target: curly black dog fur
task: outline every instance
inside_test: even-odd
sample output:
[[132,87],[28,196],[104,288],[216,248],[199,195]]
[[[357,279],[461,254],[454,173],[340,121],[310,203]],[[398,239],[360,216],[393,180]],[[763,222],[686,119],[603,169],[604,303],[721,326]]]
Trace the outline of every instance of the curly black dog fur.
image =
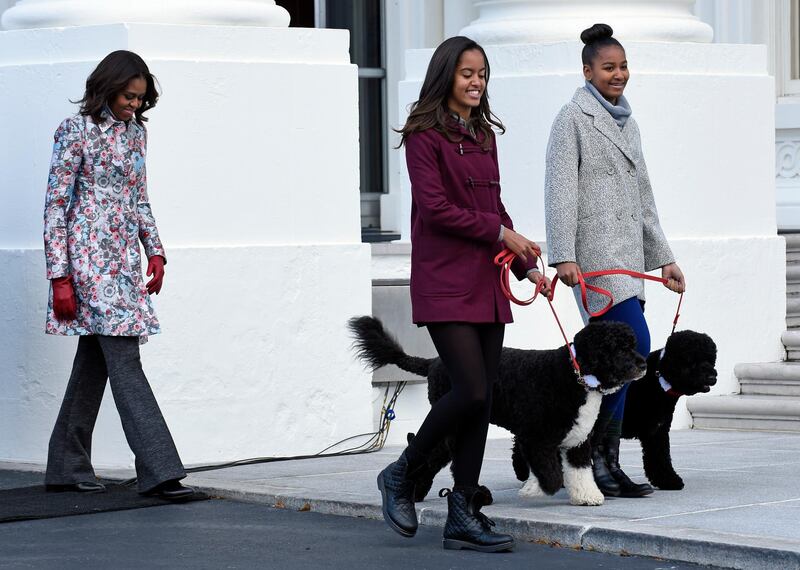
[[[527,481],[531,472],[536,476],[525,485],[552,495],[565,485],[574,504],[603,504],[603,495],[595,485],[591,472],[590,446],[587,439],[597,415],[602,394],[614,392],[625,383],[641,378],[645,371],[645,361],[635,350],[635,338],[630,327],[621,323],[600,322],[590,324],[575,335],[574,345],[582,374],[595,376],[599,382],[599,390],[592,390],[578,381],[566,347],[549,350],[524,350],[504,348],[494,389],[490,422],[510,430],[515,437],[513,463],[518,479]],[[349,321],[358,356],[374,369],[391,364],[418,375],[427,377],[429,402],[434,403],[450,390],[450,378],[439,358],[425,359],[407,355],[399,345],[384,329],[380,321],[372,317],[357,317]],[[451,455],[447,441],[443,443],[428,456],[427,470],[421,470],[416,482],[416,498],[421,501],[430,489],[435,475],[450,462]]]
[[[669,432],[676,404],[681,396],[708,392],[718,379],[715,367],[717,349],[715,343],[708,335],[693,331],[678,331],[668,338],[662,358],[660,350],[652,352],[647,359],[647,372],[645,377],[630,386],[626,397],[622,437],[630,439],[639,439],[642,447],[644,470],[647,477],[654,486],[664,490],[681,490],[685,484],[673,468],[670,452]],[[672,387],[668,392],[661,384],[661,377]]]

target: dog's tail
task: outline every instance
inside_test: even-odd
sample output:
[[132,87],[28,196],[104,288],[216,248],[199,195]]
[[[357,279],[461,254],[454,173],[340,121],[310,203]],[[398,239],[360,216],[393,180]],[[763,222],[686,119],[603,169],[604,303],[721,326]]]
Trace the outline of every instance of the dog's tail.
[[354,345],[359,359],[363,361],[374,370],[392,363],[405,371],[421,376],[426,377],[433,359],[428,359],[407,355],[399,344],[384,328],[380,320],[370,316],[352,317],[348,322],[348,327],[355,338]]

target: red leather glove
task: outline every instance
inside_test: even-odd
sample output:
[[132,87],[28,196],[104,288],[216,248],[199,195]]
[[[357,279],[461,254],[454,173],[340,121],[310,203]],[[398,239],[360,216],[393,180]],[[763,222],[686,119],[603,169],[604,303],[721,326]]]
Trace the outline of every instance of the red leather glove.
[[70,276],[67,276],[51,280],[53,295],[53,308],[55,316],[58,321],[70,321],[75,319],[77,309],[74,291]]
[[154,276],[147,282],[146,287],[149,294],[159,294],[162,287],[163,280],[165,271],[164,270],[165,259],[161,256],[155,255],[149,258],[146,276]]

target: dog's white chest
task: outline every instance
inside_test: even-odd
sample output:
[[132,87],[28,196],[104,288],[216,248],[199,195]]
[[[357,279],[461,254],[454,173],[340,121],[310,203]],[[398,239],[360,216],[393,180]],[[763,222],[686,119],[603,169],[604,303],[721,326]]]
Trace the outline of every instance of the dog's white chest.
[[567,434],[561,445],[562,448],[571,448],[576,447],[586,440],[590,433],[593,427],[598,415],[602,399],[602,395],[596,391],[592,391],[587,394],[587,400],[578,410],[576,421],[572,428]]

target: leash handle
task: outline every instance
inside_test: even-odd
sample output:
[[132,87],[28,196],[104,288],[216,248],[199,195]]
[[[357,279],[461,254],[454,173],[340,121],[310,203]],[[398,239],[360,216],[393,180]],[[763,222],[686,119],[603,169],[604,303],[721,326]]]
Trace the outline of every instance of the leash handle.
[[[536,299],[544,286],[544,282],[540,281],[536,286],[533,296],[525,300],[521,300],[515,297],[511,290],[510,283],[511,264],[515,259],[518,256],[509,249],[504,249],[494,257],[494,264],[500,267],[500,289],[509,301],[521,306],[528,306]],[[538,269],[538,260],[541,253],[539,250],[535,267]]]
[[[584,277],[595,277],[611,275],[624,275],[667,284],[669,280],[625,269],[611,269],[584,273],[579,273],[579,281],[583,306],[587,313],[593,317],[601,316],[610,310],[613,305],[614,299],[612,293],[605,289],[586,283]],[[500,287],[505,296],[512,302],[521,306],[531,305],[546,284],[543,279],[537,284],[532,297],[526,300],[519,300],[513,294],[510,287],[510,267],[517,255],[508,249],[504,249],[494,257],[494,262],[500,269]],[[556,274],[551,282],[551,292],[547,299],[552,313],[562,335],[576,375],[582,382],[582,374],[575,355],[570,346],[569,341],[552,302],[556,285],[560,279]],[[602,309],[594,313],[589,310],[587,290],[600,294],[609,298],[607,305]],[[674,333],[680,314],[683,294],[681,292],[671,333]]]
[[[584,278],[588,278],[613,275],[625,275],[636,278],[658,282],[665,285],[669,282],[667,279],[654,276],[643,273],[625,269],[611,269],[582,273],[578,275],[582,304],[587,313],[592,317],[597,317],[601,316],[610,310],[614,303],[614,299],[611,292],[600,287],[586,283]],[[608,302],[605,307],[595,312],[590,311],[588,304],[588,290],[609,298]],[[560,280],[556,274],[552,281],[552,289],[555,289],[555,285]]]
[[[585,278],[615,275],[623,275],[661,283],[665,285],[669,283],[667,279],[643,273],[625,269],[610,269],[583,273],[579,273],[578,279],[581,292],[581,300],[584,308],[591,317],[600,317],[612,308],[614,301],[612,293],[606,289],[586,283]],[[516,298],[511,291],[509,274],[511,264],[517,256],[508,249],[504,249],[494,258],[494,263],[500,267],[500,287],[504,294],[510,301],[522,306],[530,305],[537,297],[544,285],[543,280],[538,284],[531,298],[523,301]],[[590,311],[588,303],[588,290],[608,298],[608,303],[601,309],[595,312]],[[553,301],[556,286],[560,279],[556,274],[552,279],[550,295],[548,301]],[[680,309],[683,297],[681,292],[673,325],[672,332],[674,332],[680,315]]]

